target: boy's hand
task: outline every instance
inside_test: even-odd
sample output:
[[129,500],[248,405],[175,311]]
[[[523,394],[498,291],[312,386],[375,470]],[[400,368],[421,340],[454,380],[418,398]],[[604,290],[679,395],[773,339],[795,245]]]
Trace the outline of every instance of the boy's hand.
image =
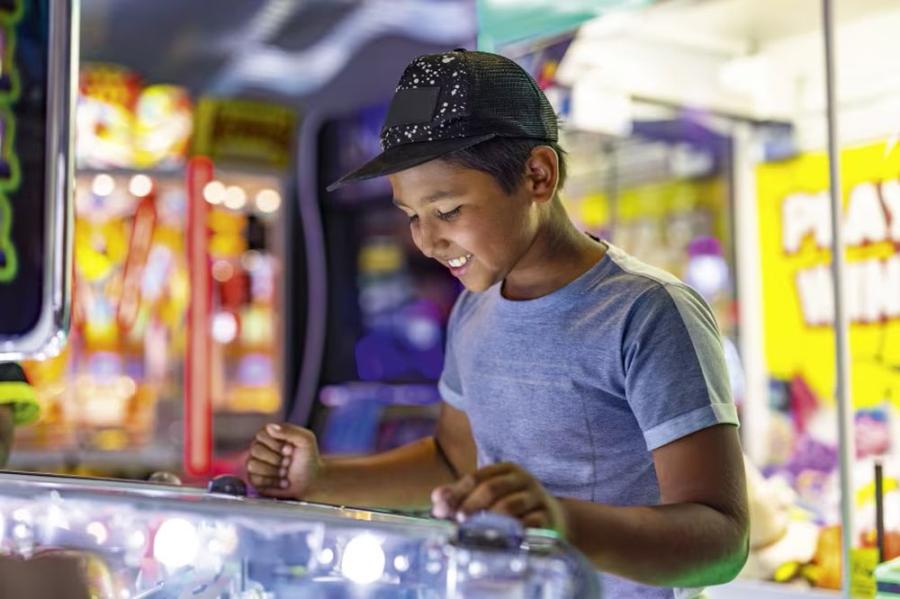
[[289,424],[268,424],[258,432],[250,448],[246,466],[249,482],[254,485],[261,494],[281,498],[300,498],[309,491],[318,474],[322,464],[315,435],[309,430]]
[[550,495],[537,479],[518,465],[510,463],[500,463],[485,467],[472,474],[467,474],[454,483],[436,488],[432,493],[433,515],[439,518],[455,518],[460,520],[476,512],[485,510],[510,516],[520,520],[524,526],[535,528],[549,528],[565,534],[565,519],[563,510],[557,499]]

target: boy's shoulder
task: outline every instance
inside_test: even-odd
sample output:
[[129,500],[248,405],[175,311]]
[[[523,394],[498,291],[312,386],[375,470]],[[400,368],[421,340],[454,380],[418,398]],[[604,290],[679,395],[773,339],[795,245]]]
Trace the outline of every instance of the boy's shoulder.
[[659,288],[668,285],[685,285],[682,281],[667,271],[644,262],[621,249],[608,243],[606,258],[612,262],[622,278],[626,279],[630,282],[640,291],[645,291],[652,288]]
[[620,298],[624,304],[631,304],[655,298],[668,298],[677,303],[688,298],[705,303],[700,294],[686,283],[669,272],[644,262],[615,246],[609,245],[606,257],[613,263],[616,273],[609,282],[616,285],[621,293]]

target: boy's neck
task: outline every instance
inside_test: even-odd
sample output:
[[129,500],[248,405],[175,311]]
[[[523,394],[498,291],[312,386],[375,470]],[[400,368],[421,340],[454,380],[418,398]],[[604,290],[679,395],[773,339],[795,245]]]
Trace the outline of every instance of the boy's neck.
[[504,280],[501,290],[504,297],[513,300],[525,300],[538,298],[558,290],[576,279],[596,264],[605,254],[607,246],[594,240],[584,233],[578,230],[569,218],[560,202],[554,201],[548,208],[549,213],[539,228],[529,249]]

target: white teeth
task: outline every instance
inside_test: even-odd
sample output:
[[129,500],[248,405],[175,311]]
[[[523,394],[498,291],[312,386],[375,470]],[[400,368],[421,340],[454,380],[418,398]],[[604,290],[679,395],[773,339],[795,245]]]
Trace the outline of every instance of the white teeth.
[[463,266],[468,262],[472,255],[470,254],[457,258],[449,259],[448,262],[449,265],[454,268],[459,268]]

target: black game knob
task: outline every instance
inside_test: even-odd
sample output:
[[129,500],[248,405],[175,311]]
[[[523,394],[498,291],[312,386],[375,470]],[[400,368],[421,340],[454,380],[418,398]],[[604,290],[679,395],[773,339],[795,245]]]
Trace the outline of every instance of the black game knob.
[[235,496],[247,496],[248,492],[246,483],[241,479],[232,475],[221,475],[214,478],[209,482],[207,490],[209,493],[220,494]]

